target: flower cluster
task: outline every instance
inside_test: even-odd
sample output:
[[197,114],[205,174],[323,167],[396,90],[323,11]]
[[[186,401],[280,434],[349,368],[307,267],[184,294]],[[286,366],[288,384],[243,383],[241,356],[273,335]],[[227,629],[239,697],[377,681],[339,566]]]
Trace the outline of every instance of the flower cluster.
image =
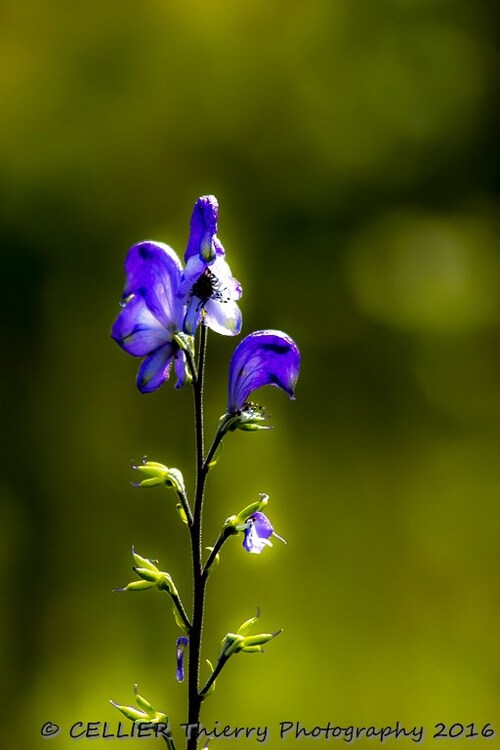
[[186,265],[184,269],[174,250],[167,245],[152,241],[139,242],[130,248],[125,263],[126,284],[122,297],[122,309],[112,328],[112,337],[125,351],[133,356],[145,358],[140,367],[137,379],[138,389],[144,393],[155,391],[167,380],[173,364],[177,379],[176,387],[182,387],[190,375],[186,359],[186,349],[191,345],[185,338],[193,335],[201,321],[215,332],[225,335],[237,335],[241,329],[241,313],[237,304],[242,292],[240,284],[232,275],[225,258],[225,251],[217,236],[218,203],[214,196],[203,196],[197,200],[192,213],[190,234],[184,258]]

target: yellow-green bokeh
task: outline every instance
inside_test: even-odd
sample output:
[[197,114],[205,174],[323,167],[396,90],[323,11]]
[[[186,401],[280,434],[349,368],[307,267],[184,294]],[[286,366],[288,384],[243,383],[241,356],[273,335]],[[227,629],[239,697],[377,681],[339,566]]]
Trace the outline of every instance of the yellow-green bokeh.
[[[308,727],[332,724],[426,726],[428,748],[435,723],[491,724],[500,732],[499,464],[500,388],[497,134],[498,86],[494,3],[459,0],[301,0],[94,2],[4,2],[0,14],[1,91],[0,148],[4,448],[1,478],[3,615],[0,622],[4,733],[10,747],[71,747],[66,731],[75,721],[119,721],[109,702],[133,703],[133,684],[177,725],[185,719],[185,689],[174,681],[176,629],[165,596],[154,591],[112,596],[111,590],[132,580],[130,547],[161,561],[189,602],[188,539],[175,511],[173,494],[131,488],[130,461],[144,456],[181,468],[192,489],[191,395],[166,386],[152,396],[141,396],[133,384],[138,364],[108,338],[123,283],[123,260],[128,246],[143,238],[159,239],[184,252],[192,203],[199,194],[215,193],[220,201],[220,235],[234,274],[242,281],[244,331],[280,327],[296,339],[304,361],[294,403],[272,388],[259,394],[277,428],[267,433],[230,435],[209,481],[206,508],[207,545],[213,541],[223,520],[265,491],[270,494],[269,516],[288,544],[251,557],[232,539],[209,585],[203,655],[215,661],[221,638],[261,607],[263,630],[285,629],[260,655],[239,654],[230,662],[203,708],[206,725],[270,726],[269,747],[294,746],[294,740],[278,740],[279,721],[299,721]],[[207,434],[225,408],[227,367],[235,341],[210,335],[207,382]],[[62,735],[44,741],[39,729],[48,720],[62,725]],[[359,739],[356,747],[374,747],[377,741]],[[452,747],[471,747],[463,738]]]

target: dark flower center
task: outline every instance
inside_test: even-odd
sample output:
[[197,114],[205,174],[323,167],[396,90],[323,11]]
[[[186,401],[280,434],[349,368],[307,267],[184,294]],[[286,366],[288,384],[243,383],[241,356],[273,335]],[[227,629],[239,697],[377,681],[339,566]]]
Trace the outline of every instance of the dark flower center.
[[224,290],[219,280],[207,266],[202,275],[201,274],[192,287],[192,295],[196,297],[200,300],[202,307],[210,299],[215,299],[224,302],[229,300],[228,296],[223,294]]
[[192,294],[205,303],[210,299],[214,290],[214,281],[216,281],[215,277],[207,267],[204,272],[193,285],[192,290]]

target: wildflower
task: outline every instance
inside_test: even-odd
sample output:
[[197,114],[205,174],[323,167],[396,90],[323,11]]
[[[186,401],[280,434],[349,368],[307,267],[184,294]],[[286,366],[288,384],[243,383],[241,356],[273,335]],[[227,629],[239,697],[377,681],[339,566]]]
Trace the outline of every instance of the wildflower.
[[139,369],[136,384],[142,393],[149,393],[160,387],[168,378],[173,363],[177,379],[176,388],[182,387],[188,377],[186,361],[181,336],[185,307],[178,295],[182,266],[175,252],[165,244],[145,240],[131,247],[125,262],[126,283],[122,301],[123,308],[112,327],[112,337],[127,353],[137,357],[145,357]]
[[276,533],[269,520],[263,512],[257,511],[246,520],[246,527],[244,534],[243,546],[249,553],[260,554],[266,546],[273,547],[272,543],[268,538],[274,536],[282,542],[286,544],[285,540]]
[[266,419],[263,407],[249,401],[250,393],[265,385],[274,385],[286,392],[292,398],[300,367],[300,353],[294,341],[283,332],[272,330],[264,330],[251,333],[236,347],[231,360],[229,371],[229,394],[227,412],[223,417],[219,429],[223,432],[236,429],[250,430],[269,429],[261,423]]
[[206,325],[216,332],[223,335],[236,335],[241,331],[242,318],[237,302],[242,294],[241,284],[232,276],[229,266],[225,260],[225,251],[217,235],[218,202],[213,195],[199,197],[194,206],[191,219],[189,240],[184,257],[186,264],[179,290],[179,296],[187,302],[187,310],[184,321],[184,331],[192,336],[202,319]]

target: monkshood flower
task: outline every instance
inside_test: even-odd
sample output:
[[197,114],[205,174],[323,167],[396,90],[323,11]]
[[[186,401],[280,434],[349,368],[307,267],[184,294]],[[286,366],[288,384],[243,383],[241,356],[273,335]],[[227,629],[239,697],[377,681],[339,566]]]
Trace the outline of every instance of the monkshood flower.
[[244,533],[244,537],[243,546],[249,553],[260,554],[266,546],[273,547],[272,543],[268,538],[273,536],[282,542],[286,544],[285,540],[277,534],[275,532],[269,520],[265,514],[258,511],[248,518],[246,522],[247,526]]
[[190,235],[184,258],[186,263],[179,290],[179,295],[187,304],[187,310],[184,322],[184,331],[192,336],[202,319],[206,325],[217,333],[224,335],[236,335],[241,331],[242,317],[237,302],[241,298],[242,288],[238,281],[233,277],[229,266],[225,260],[225,251],[217,236],[218,202],[213,195],[199,197],[193,208],[190,225]]
[[186,648],[188,644],[188,637],[182,636],[177,639],[176,644],[176,658],[177,662],[176,675],[178,681],[181,682],[184,680],[184,653]]
[[137,386],[142,393],[149,393],[160,387],[168,378],[173,363],[177,379],[176,388],[180,387],[189,379],[184,349],[189,345],[183,332],[185,304],[178,294],[182,271],[182,266],[175,252],[167,245],[151,241],[145,241],[132,246],[129,251],[125,263],[126,283],[122,299],[123,308],[113,325],[111,336],[127,353],[137,357],[145,357],[138,371]]
[[260,493],[260,500],[253,503],[247,506],[237,515],[231,516],[226,519],[221,535],[222,538],[227,538],[231,535],[240,532],[244,533],[243,548],[251,553],[260,554],[266,546],[271,547],[273,546],[269,538],[273,536],[286,544],[286,541],[275,532],[273,527],[268,518],[262,511],[267,505],[269,497],[266,493]]
[[276,386],[288,394],[292,400],[300,367],[300,352],[294,341],[283,332],[274,330],[264,330],[251,333],[236,347],[231,360],[229,371],[229,392],[227,412],[221,419],[219,430],[223,434],[230,430],[240,429],[250,431],[269,428],[261,423],[266,419],[263,407],[249,401],[250,394],[257,389],[266,385]]

